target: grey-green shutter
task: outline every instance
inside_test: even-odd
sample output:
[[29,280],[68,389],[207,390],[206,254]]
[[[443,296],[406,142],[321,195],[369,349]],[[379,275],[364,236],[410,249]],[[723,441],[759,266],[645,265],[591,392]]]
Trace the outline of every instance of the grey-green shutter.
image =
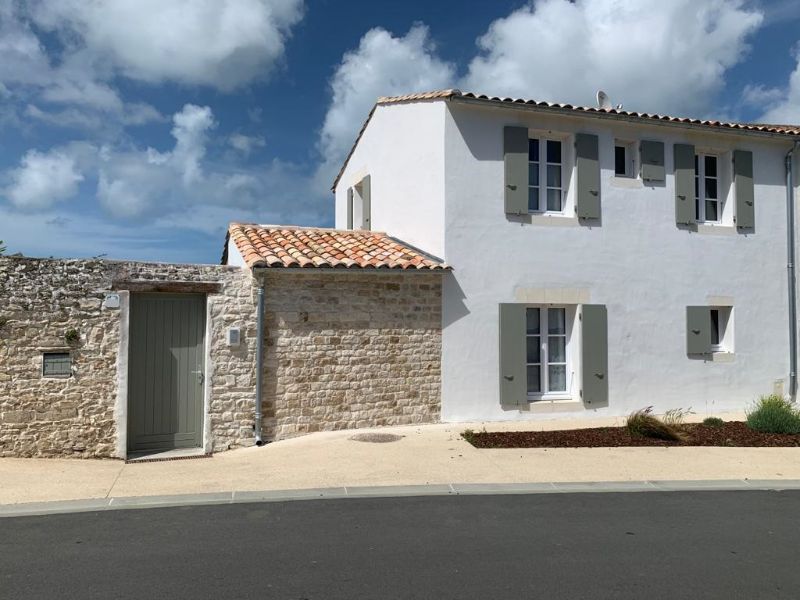
[[592,407],[608,405],[608,339],[607,310],[605,305],[582,305],[581,317],[582,321],[581,361],[582,367],[582,390],[581,394],[583,402]]
[[576,151],[577,183],[577,214],[578,218],[599,219],[601,215],[600,180],[598,137],[592,134],[578,133],[576,137],[575,145]]
[[505,213],[510,214],[528,214],[528,150],[529,138],[527,128],[508,126],[504,128],[504,161]]
[[347,193],[347,229],[352,230],[353,228],[353,188],[348,188]]
[[755,227],[754,202],[753,161],[751,151],[735,150],[733,159],[734,165],[734,177],[736,204],[736,211],[735,218],[737,227],[750,229]]
[[371,179],[370,174],[364,177],[361,183],[362,213],[362,218],[363,224],[362,229],[367,230],[371,230]]
[[674,144],[674,165],[675,205],[676,223],[685,225],[696,223],[695,186],[695,150],[693,145],[683,144]]
[[687,354],[692,355],[707,354],[711,354],[710,312],[709,306],[687,306],[687,317],[686,321],[687,325],[686,335],[687,339]]
[[659,141],[642,140],[640,143],[640,161],[641,165],[640,169],[642,181],[646,184],[663,184],[665,180],[664,143]]
[[519,406],[527,403],[526,337],[526,305],[504,303],[499,306],[500,356],[500,400],[502,405],[511,406]]

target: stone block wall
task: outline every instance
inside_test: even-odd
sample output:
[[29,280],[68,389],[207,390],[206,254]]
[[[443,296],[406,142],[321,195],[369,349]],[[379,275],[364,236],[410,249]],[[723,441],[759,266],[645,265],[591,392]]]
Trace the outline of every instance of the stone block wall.
[[[223,283],[222,293],[208,295],[211,317],[211,338],[209,346],[213,370],[207,375],[211,391],[212,444],[217,450],[245,443],[252,438],[252,409],[254,389],[255,308],[250,273],[237,268],[212,265],[187,265],[89,260],[60,260],[0,257],[0,456],[79,457],[117,457],[118,415],[117,406],[121,310],[103,308],[104,297],[122,282],[206,281]],[[42,353],[46,351],[71,352],[73,376],[66,378],[46,378],[42,376]],[[225,344],[225,328],[238,325],[243,330],[243,344],[236,349]],[[72,344],[65,340],[65,332],[74,329],[81,338]]]
[[310,270],[268,271],[265,280],[266,307],[264,409],[264,436],[279,439],[313,431],[387,425],[437,422],[440,413],[441,303],[441,274],[399,273],[386,274],[323,272]]

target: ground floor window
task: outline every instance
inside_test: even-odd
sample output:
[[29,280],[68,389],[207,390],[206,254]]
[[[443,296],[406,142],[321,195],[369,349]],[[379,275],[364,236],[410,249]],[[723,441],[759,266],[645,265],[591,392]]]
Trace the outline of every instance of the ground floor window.
[[548,394],[564,394],[569,391],[568,372],[568,353],[567,312],[565,307],[537,307],[526,309],[527,387],[529,399],[546,398]]

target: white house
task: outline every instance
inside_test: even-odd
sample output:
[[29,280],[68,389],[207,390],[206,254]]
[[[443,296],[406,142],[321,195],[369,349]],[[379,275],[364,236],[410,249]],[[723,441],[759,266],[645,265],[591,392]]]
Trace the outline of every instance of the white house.
[[795,225],[791,184],[792,151],[800,136],[799,127],[726,123],[483,96],[450,90],[378,100],[334,184],[337,228],[383,230],[451,265],[443,286],[441,419],[445,421],[531,419],[542,413],[581,416],[621,415],[652,404],[658,413],[677,406],[703,413],[744,408],[760,394],[795,394],[796,361],[793,267]]

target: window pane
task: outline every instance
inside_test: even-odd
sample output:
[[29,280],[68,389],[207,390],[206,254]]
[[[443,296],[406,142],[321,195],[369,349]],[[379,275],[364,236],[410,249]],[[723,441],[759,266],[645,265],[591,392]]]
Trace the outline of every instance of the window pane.
[[556,392],[566,391],[566,365],[551,365],[548,367],[549,387],[549,391]]
[[529,163],[529,186],[539,186],[539,163]]
[[540,358],[541,344],[539,336],[527,336],[527,363],[537,364],[541,362]]
[[539,316],[540,316],[538,308],[528,308],[526,311],[526,332],[529,334],[538,334],[540,331]]
[[710,199],[717,199],[717,179],[711,178],[712,179],[706,178],[705,181],[705,198]]
[[697,175],[699,172],[699,166],[698,155],[695,155],[694,158],[694,164],[695,174]]
[[539,139],[529,139],[529,161],[539,161]]
[[548,332],[551,334],[566,334],[565,323],[565,308],[548,308]]
[[547,140],[547,162],[561,164],[561,142],[553,140]]
[[547,185],[550,187],[561,188],[561,166],[557,165],[547,165]]
[[713,200],[707,200],[705,203],[705,209],[706,213],[705,216],[705,220],[710,221],[719,221],[718,209],[719,205],[717,201]]
[[541,392],[541,366],[528,366],[527,369],[527,391],[530,393],[537,393]]
[[698,221],[702,220],[700,212],[701,206],[701,201],[698,199],[696,199],[696,214],[695,216]]
[[696,199],[699,198],[699,176],[696,175],[695,178],[695,197]]
[[705,177],[717,177],[717,157],[713,156],[705,156],[704,159]]
[[555,363],[561,363],[566,362],[565,341],[565,337],[561,336],[550,336],[548,339],[548,362]]
[[550,211],[560,212],[562,210],[561,199],[561,189],[547,189],[547,210]]
[[711,322],[711,341],[712,345],[719,345],[720,341],[719,320],[719,310],[715,309],[710,310]]
[[615,146],[615,175],[626,175],[626,148],[623,146]]
[[530,187],[528,197],[528,211],[539,211],[539,187]]

